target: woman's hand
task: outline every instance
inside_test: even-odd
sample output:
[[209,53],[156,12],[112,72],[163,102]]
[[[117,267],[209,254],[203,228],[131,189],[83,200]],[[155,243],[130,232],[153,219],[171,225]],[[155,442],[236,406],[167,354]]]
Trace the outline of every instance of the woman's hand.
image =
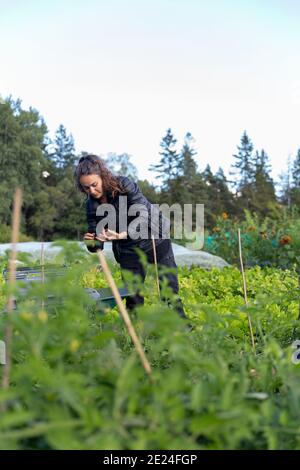
[[120,240],[123,239],[127,238],[127,233],[126,231],[119,233],[109,229],[105,230],[103,229],[101,233],[96,236],[95,239],[97,239],[103,242],[106,241]]
[[127,232],[125,231],[118,233],[114,231],[109,229],[105,230],[103,228],[102,232],[101,232],[97,235],[94,233],[86,233],[84,236],[84,240],[98,240],[102,242],[108,241],[119,240],[127,238]]
[[94,240],[95,238],[95,234],[93,233],[86,233],[84,236],[84,240]]
[[98,240],[103,242],[108,240],[106,236],[104,231],[102,231],[101,234],[97,235],[96,233],[86,233],[84,236],[84,240]]

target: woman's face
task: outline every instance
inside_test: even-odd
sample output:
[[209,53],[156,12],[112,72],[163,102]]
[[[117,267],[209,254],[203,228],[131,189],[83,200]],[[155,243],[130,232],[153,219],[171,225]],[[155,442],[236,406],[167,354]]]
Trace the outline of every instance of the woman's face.
[[84,175],[80,177],[80,183],[85,192],[92,197],[96,199],[102,198],[103,194],[103,184],[102,179],[99,175],[95,174],[90,174],[92,175]]

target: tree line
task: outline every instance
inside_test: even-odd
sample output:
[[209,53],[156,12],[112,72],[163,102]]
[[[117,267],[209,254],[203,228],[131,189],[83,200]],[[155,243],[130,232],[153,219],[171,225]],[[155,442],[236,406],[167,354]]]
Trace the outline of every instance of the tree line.
[[[15,187],[20,186],[24,190],[22,212],[22,234],[37,240],[51,240],[59,238],[80,239],[86,230],[85,207],[85,197],[74,189],[73,172],[79,158],[87,152],[76,154],[73,136],[67,132],[66,128],[61,124],[56,131],[54,139],[50,139],[46,123],[38,111],[30,107],[28,110],[23,109],[21,101],[10,97],[0,101],[0,242],[9,241],[13,198]],[[171,129],[168,129],[160,144],[160,161],[149,168],[157,177],[157,186],[145,180],[138,180],[137,170],[126,153],[119,155],[111,153],[106,156],[107,164],[113,172],[129,176],[136,180],[144,193],[151,202],[159,204],[166,203],[194,204],[201,203],[205,205],[205,226],[212,229],[217,216],[225,212],[234,217],[243,218],[245,208],[263,217],[281,218],[283,208],[298,208],[300,200],[300,149],[288,165],[286,173],[281,176],[280,183],[275,183],[271,176],[271,167],[269,157],[264,149],[256,150],[246,130],[242,136],[233,159],[231,175],[226,177],[221,167],[214,174],[208,164],[204,170],[199,169],[196,160],[197,153],[194,147],[194,140],[191,134],[187,133],[181,148],[177,149],[177,141]]]

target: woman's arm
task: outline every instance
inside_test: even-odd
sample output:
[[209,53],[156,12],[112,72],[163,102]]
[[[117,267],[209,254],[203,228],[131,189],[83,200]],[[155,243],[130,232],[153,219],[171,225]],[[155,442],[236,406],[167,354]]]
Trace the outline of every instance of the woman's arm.
[[[87,247],[88,250],[93,253],[97,252],[98,249],[103,250],[104,245],[103,240],[99,239],[96,235],[96,211],[93,210],[92,205],[92,200],[91,202],[88,198],[86,205],[87,219],[88,227],[88,231],[84,236],[84,240],[89,240],[93,241],[94,240],[94,244],[88,244]],[[95,241],[96,239],[97,241],[96,243]]]

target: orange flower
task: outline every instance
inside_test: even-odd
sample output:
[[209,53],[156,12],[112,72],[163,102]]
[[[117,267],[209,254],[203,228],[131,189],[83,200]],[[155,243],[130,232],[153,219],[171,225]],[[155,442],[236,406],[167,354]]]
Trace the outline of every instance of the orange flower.
[[279,241],[279,242],[281,245],[285,245],[291,243],[292,239],[290,235],[283,235]]
[[229,216],[228,213],[224,212],[221,214],[221,216],[223,220],[227,220]]

